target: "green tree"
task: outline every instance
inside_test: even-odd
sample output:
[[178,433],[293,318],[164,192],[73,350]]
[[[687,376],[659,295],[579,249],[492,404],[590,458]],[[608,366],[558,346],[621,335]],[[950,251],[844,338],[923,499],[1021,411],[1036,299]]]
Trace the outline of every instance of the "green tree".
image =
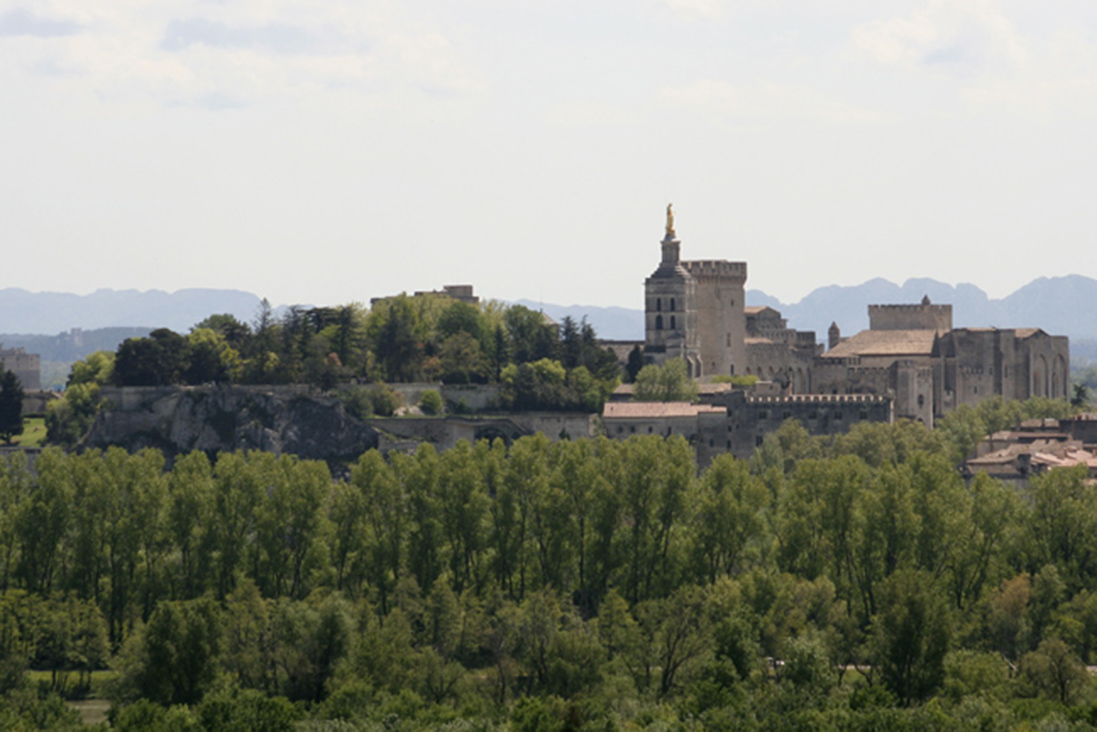
[[115,353],[108,351],[96,351],[72,364],[67,382],[67,387],[79,384],[92,384],[105,385],[111,383],[115,360]]
[[751,475],[745,462],[728,455],[718,456],[696,483],[691,500],[690,538],[693,567],[698,579],[710,583],[743,567],[751,548],[761,552],[767,528],[763,513],[770,503],[770,495],[760,479]]
[[119,692],[123,697],[147,699],[165,705],[198,703],[216,680],[218,659],[221,649],[221,632],[222,622],[217,604],[208,598],[189,601],[160,603],[144,630],[132,636],[123,654]]
[[23,433],[22,405],[24,396],[24,391],[18,378],[14,372],[5,370],[0,366],[0,438],[10,444],[15,437]]
[[1022,657],[1020,664],[1022,678],[1041,695],[1065,705],[1074,703],[1082,690],[1090,686],[1092,682],[1084,664],[1076,655],[1072,653],[1066,643],[1057,638],[1050,638],[1041,642],[1038,648]]
[[642,351],[639,345],[635,345],[629,353],[626,366],[627,382],[634,383],[639,373],[645,365]]
[[697,384],[689,376],[685,362],[680,359],[671,359],[661,366],[650,364],[640,370],[635,381],[635,399],[639,401],[680,401],[697,402]]
[[432,416],[441,414],[444,410],[444,402],[440,393],[436,390],[426,390],[420,396],[420,408],[423,414]]
[[448,337],[442,342],[439,353],[439,363],[442,382],[449,384],[487,383],[490,372],[490,363],[484,354],[480,344],[469,332],[459,331]]
[[558,347],[556,331],[555,327],[547,322],[543,314],[520,305],[514,305],[507,309],[503,317],[513,363],[518,364],[556,358]]
[[944,660],[949,648],[951,633],[948,609],[943,597],[936,588],[930,576],[920,571],[903,570],[893,575],[884,583],[880,611],[874,621],[873,661],[885,686],[906,705],[924,699],[934,692],[944,681]]

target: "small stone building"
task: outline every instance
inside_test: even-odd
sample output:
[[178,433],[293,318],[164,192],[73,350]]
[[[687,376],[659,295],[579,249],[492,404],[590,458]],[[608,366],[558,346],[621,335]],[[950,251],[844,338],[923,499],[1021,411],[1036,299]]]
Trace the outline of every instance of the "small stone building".
[[36,354],[28,354],[22,347],[9,349],[0,348],[0,366],[4,369],[15,373],[25,391],[37,391],[41,389],[40,368],[40,356]]

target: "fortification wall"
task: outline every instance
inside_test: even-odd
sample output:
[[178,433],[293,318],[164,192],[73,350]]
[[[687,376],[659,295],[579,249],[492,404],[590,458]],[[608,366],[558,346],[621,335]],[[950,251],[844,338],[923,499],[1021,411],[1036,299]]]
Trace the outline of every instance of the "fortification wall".
[[924,303],[922,304],[903,304],[869,305],[870,330],[935,330],[943,332],[952,330],[952,305],[936,305]]

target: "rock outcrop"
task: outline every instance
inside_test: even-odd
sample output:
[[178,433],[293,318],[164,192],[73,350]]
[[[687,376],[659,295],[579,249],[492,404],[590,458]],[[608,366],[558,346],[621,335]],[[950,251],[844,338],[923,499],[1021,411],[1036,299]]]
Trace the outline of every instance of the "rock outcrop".
[[307,387],[202,386],[198,387],[127,387],[102,391],[106,404],[81,444],[82,448],[103,448],[114,445],[133,451],[148,447],[160,449],[169,457],[197,450],[213,453],[240,450],[260,450],[337,463],[351,461],[379,443],[376,430],[347,414],[340,401]]

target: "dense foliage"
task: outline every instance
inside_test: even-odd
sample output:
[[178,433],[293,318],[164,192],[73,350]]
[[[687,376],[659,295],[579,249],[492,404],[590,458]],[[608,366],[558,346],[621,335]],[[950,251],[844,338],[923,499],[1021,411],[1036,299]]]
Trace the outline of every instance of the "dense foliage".
[[[623,375],[613,352],[599,347],[594,329],[584,320],[579,324],[569,317],[557,325],[524,306],[503,306],[492,301],[480,307],[430,293],[412,297],[403,295],[378,301],[369,312],[354,304],[335,308],[289,309],[277,319],[265,302],[252,324],[241,323],[231,315],[211,315],[184,336],[167,329],[154,330],[147,338],[127,338],[114,353],[96,352],[73,365],[63,398],[52,403],[47,414],[48,439],[54,444],[72,447],[87,433],[102,403],[100,389],[107,385],[132,386],[307,383],[326,390],[343,384],[339,392],[353,416],[391,416],[400,405],[399,397],[384,382],[434,381],[449,384],[501,384],[504,406],[512,409],[598,412]],[[444,410],[435,393],[427,398],[424,414],[439,414]]]
[[305,309],[292,307],[276,318],[265,303],[250,326],[229,315],[214,315],[198,324],[185,336],[163,328],[152,332],[149,337],[128,339],[118,348],[110,380],[117,385],[148,386],[170,384],[239,383],[264,384],[309,383],[326,388],[350,379],[396,382],[439,381],[449,384],[498,383],[506,367],[550,359],[569,371],[582,366],[599,379],[614,381],[620,374],[614,355],[598,347],[592,327],[566,317],[558,326],[530,309],[491,302],[478,306],[439,295],[425,294],[412,297],[402,295],[377,301],[369,312],[357,305]]
[[1097,661],[1097,492],[1083,469],[1052,471],[1019,490],[979,475],[967,486],[954,469],[945,432],[905,423],[860,426],[838,439],[813,439],[794,422],[772,435],[749,462],[723,456],[698,475],[688,443],[651,437],[550,442],[542,436],[458,447],[441,455],[425,444],[413,455],[365,453],[345,481],[332,481],[325,465],[261,453],[183,456],[167,469],[159,453],[43,451],[32,473],[18,457],[0,462],[0,721],[12,729],[68,729],[65,709],[27,697],[22,668],[52,669],[57,687],[108,663],[116,670],[114,723],[117,730],[214,729],[386,730],[468,726],[522,730],[607,729],[1090,729],[1097,715],[1086,665]]

